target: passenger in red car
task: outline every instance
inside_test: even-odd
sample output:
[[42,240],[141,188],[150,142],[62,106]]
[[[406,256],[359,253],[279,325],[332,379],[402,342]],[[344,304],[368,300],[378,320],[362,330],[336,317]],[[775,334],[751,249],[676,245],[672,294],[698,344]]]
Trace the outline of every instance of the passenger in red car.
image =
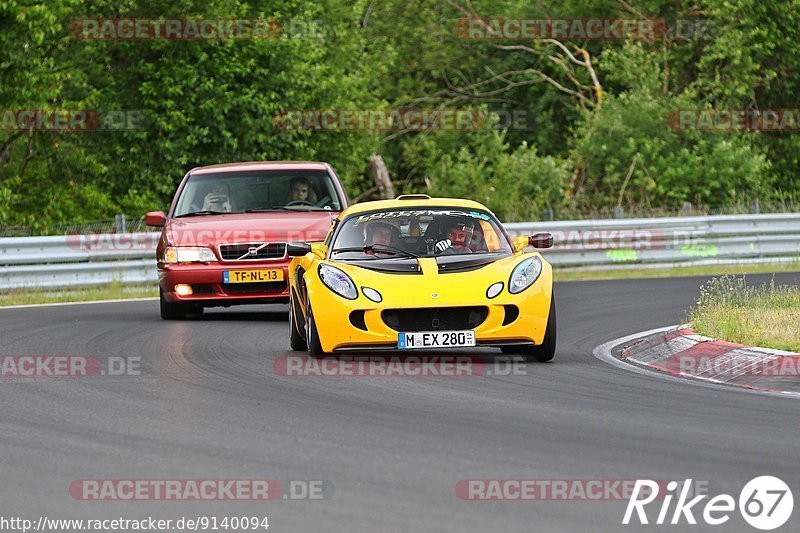
[[202,209],[204,211],[214,211],[228,213],[233,212],[233,205],[230,188],[227,183],[220,182],[215,184],[211,191],[205,196]]

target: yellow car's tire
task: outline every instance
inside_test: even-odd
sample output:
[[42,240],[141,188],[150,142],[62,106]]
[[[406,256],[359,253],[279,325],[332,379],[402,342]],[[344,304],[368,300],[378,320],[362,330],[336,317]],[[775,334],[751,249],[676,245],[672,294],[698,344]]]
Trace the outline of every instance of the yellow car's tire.
[[299,327],[296,320],[297,314],[297,309],[295,300],[293,296],[290,296],[289,311],[289,340],[291,349],[295,351],[305,351],[308,349],[306,341],[302,334],[299,331]]
[[309,302],[307,298],[306,303],[306,310],[307,314],[306,319],[306,339],[309,355],[313,357],[319,357],[324,355],[324,354],[315,323],[312,310]]
[[537,346],[525,347],[521,350],[521,354],[526,362],[547,362],[554,358],[556,350],[556,339],[557,335],[556,316],[555,299],[553,295],[551,299],[551,304],[544,338],[542,344]]

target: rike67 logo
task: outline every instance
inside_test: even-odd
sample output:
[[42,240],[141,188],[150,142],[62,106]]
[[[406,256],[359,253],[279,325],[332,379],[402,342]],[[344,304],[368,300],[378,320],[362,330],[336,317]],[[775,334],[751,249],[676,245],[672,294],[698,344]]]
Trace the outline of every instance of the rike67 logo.
[[[713,497],[701,504],[708,496],[707,494],[694,495],[689,499],[693,480],[689,479],[682,483],[671,481],[667,484],[667,494],[661,499],[657,517],[653,523],[658,525],[669,524],[697,524],[696,512],[705,523],[713,526],[722,525],[729,521],[737,506],[737,502],[732,495],[722,494]],[[790,519],[793,509],[793,495],[787,484],[777,477],[769,476],[759,476],[749,481],[740,492],[738,499],[738,510],[744,520],[754,528],[765,531],[772,530],[784,525]],[[645,507],[659,497],[659,483],[651,480],[637,480],[630,498],[622,521],[624,525],[635,523],[646,525],[650,523]],[[671,504],[677,495],[674,508]]]

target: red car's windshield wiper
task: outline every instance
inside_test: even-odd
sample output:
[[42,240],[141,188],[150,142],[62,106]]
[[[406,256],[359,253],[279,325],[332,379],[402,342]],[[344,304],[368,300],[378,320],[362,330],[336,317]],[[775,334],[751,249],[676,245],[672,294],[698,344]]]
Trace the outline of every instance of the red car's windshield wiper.
[[283,206],[273,206],[271,207],[260,207],[250,208],[243,211],[246,213],[257,213],[261,212],[284,211],[288,211],[291,210]]
[[296,209],[292,207],[278,206],[274,206],[269,208],[263,207],[253,208],[247,209],[243,212],[248,213],[255,213],[264,212],[283,211],[303,212],[314,211],[331,211],[328,209],[317,208],[307,209]]
[[230,214],[229,212],[225,212],[209,210],[200,210],[202,211],[197,211],[176,215],[175,218],[187,217],[192,216],[217,215],[220,214]]

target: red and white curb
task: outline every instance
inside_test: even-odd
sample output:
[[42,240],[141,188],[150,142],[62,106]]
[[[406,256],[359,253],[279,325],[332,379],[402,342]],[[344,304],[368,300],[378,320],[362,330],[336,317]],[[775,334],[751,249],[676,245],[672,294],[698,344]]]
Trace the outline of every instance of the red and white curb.
[[[609,363],[646,372],[642,367],[647,367],[683,381],[687,378],[710,384],[732,385],[752,390],[778,393],[800,397],[800,354],[792,352],[748,346],[717,340],[699,335],[686,325],[648,331],[615,340],[595,348],[594,355]],[[619,346],[625,346],[617,358],[612,349]]]

